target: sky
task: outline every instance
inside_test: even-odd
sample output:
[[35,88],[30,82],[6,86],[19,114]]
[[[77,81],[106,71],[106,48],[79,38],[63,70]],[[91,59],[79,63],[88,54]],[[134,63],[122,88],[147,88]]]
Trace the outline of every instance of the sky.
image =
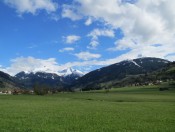
[[93,70],[128,59],[133,59],[143,57],[156,57],[166,59],[171,61],[175,61],[175,14],[174,9],[175,5],[175,1],[171,0],[91,0],[0,0],[0,70],[13,75],[21,71],[42,71],[56,73],[70,67],[77,69],[86,73]]

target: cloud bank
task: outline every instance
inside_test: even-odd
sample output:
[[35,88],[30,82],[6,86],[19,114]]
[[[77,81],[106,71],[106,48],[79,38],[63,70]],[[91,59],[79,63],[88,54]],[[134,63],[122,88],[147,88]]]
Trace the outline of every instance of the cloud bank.
[[[111,45],[112,51],[117,51],[129,49],[131,51],[125,55],[132,56],[135,58],[139,55],[148,56],[160,57],[168,59],[168,54],[172,54],[175,53],[175,48],[173,48],[175,43],[175,14],[174,9],[175,5],[175,1],[169,0],[140,0],[136,1],[120,0],[107,0],[109,1],[103,0],[74,0],[74,4],[72,6],[74,10],[71,11],[78,15],[84,16],[84,18],[90,18],[94,21],[99,21],[105,25],[103,26],[110,25],[114,30],[121,29],[124,37],[116,41],[113,47]],[[97,36],[92,35],[92,40],[90,43],[91,47],[95,47],[99,44]],[[161,44],[161,46],[157,47],[153,44]],[[132,52],[137,51],[137,54]],[[120,56],[125,56],[124,54]],[[87,24],[88,26],[88,21]],[[126,59],[128,58],[123,58]]]
[[2,68],[1,66],[1,70],[10,74],[11,75],[15,75],[17,73],[22,71],[29,72],[45,71],[46,72],[57,73],[59,68],[55,58],[44,59],[40,59],[32,57],[19,57],[11,60],[11,65],[9,67],[5,68]]

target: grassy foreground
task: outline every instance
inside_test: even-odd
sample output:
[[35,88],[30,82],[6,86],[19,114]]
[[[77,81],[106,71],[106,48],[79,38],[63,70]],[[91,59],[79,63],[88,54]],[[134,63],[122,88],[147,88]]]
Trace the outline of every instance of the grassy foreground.
[[108,94],[103,91],[98,91],[79,93],[62,93],[54,95],[41,96],[31,95],[0,95],[0,132],[121,132],[133,132],[175,132],[175,90],[165,91],[158,91],[158,89],[153,87],[148,88],[142,87],[143,88],[136,87],[138,88],[126,88],[112,89]]

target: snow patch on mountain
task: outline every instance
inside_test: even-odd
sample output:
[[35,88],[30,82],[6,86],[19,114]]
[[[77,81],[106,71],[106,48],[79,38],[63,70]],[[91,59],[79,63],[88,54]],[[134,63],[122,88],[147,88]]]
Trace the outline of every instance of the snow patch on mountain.
[[141,67],[141,66],[134,61],[132,60],[131,62],[135,64],[136,66]]
[[[133,63],[135,65],[139,67],[142,67],[132,59],[127,59],[126,61],[123,61],[128,63],[129,62]],[[123,63],[123,65],[126,65],[126,63]],[[130,66],[131,66],[131,63]],[[141,60],[140,60],[141,61]],[[142,62],[141,63],[142,63]]]

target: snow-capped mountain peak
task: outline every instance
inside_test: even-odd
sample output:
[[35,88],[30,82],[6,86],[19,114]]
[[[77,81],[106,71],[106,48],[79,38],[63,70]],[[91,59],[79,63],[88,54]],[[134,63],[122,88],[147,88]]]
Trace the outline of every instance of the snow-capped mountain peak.
[[59,72],[60,75],[66,77],[64,76],[75,75],[80,76],[80,77],[84,75],[82,71],[81,73],[81,71],[70,68],[66,68],[68,69],[65,69]]
[[73,73],[73,69],[72,68],[68,68],[63,70],[59,73],[63,75],[61,76],[66,76],[72,74]]

